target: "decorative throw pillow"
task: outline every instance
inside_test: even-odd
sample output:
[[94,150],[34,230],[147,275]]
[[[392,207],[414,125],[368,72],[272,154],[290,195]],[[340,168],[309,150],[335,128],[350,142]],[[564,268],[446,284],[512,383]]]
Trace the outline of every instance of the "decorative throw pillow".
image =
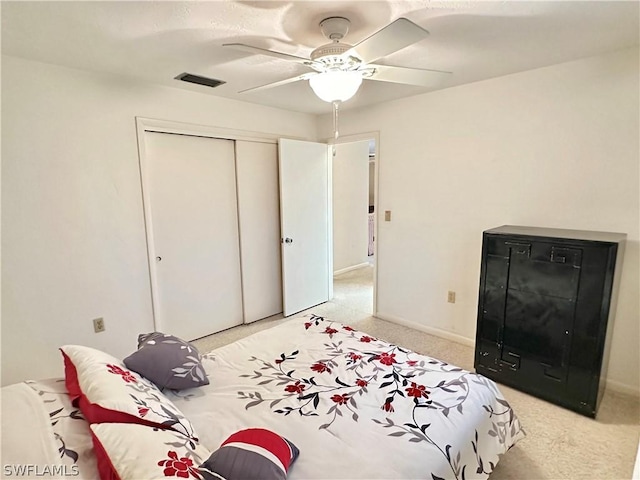
[[140,374],[153,382],[161,389],[166,388],[177,390],[196,387],[209,384],[198,350],[191,344],[174,336],[156,332],[138,335],[138,350],[123,360],[124,364],[130,369]]
[[187,437],[170,430],[161,430],[147,426],[137,424],[104,423],[91,425],[94,449],[97,460],[100,479],[139,480],[147,480],[166,479],[166,477],[191,478],[202,479],[197,467],[210,455],[210,451]]
[[273,432],[263,429],[247,429],[232,434],[199,468],[199,472],[204,480],[235,479],[254,479],[285,480],[290,467],[299,455],[299,450],[293,443]]
[[191,423],[179,410],[153,383],[134,372],[128,371],[123,363],[106,353],[89,347],[73,345],[68,345],[60,348],[64,358],[65,368],[65,383],[73,404],[79,407],[87,420],[91,423],[135,423],[165,429],[171,429],[195,439],[196,435]]

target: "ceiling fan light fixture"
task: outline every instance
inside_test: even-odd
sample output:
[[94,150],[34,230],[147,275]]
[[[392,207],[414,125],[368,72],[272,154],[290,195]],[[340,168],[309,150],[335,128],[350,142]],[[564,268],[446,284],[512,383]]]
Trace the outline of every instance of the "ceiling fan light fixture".
[[322,100],[330,103],[338,101],[343,102],[353,97],[358,90],[362,82],[362,75],[356,71],[328,71],[314,76],[309,79],[309,83],[315,94]]

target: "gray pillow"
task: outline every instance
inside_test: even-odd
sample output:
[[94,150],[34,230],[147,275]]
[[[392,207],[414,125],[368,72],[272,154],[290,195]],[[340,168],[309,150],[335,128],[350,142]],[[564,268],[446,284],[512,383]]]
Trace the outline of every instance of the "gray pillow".
[[138,336],[138,350],[123,360],[124,364],[130,369],[149,379],[161,389],[168,388],[178,390],[210,384],[203,368],[200,355],[195,346],[174,336],[157,332],[147,333]]

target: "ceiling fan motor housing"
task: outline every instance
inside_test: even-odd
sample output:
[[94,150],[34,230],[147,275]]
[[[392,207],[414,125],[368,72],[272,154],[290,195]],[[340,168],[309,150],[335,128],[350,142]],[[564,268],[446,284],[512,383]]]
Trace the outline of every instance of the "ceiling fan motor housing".
[[348,33],[350,22],[347,18],[341,17],[329,17],[320,22],[321,31],[325,37],[333,42],[319,47],[312,51],[310,57],[315,64],[310,66],[318,71],[347,71],[356,70],[359,66],[361,62],[358,58],[343,55],[344,53],[353,48],[353,46],[339,41]]
[[343,54],[352,48],[352,46],[344,43],[335,42],[321,46],[312,51],[310,57],[312,61],[324,66],[323,71],[324,69],[343,70],[354,70],[361,62],[357,58],[350,56],[343,56]]
[[327,44],[321,46],[312,51],[310,57],[312,61],[317,61],[324,57],[331,56],[341,56],[343,53],[352,48],[352,46],[344,43],[335,42]]
[[324,36],[330,40],[337,41],[342,39],[347,33],[349,29],[350,22],[347,18],[341,17],[330,17],[325,19],[320,22],[320,27],[322,32]]

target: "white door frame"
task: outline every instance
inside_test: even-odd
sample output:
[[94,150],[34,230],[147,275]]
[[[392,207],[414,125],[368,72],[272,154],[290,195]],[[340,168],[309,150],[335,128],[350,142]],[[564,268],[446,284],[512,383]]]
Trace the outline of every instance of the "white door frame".
[[[151,209],[151,201],[149,191],[149,160],[145,151],[144,132],[155,132],[196,136],[232,140],[242,140],[277,144],[279,136],[271,134],[186,123],[141,117],[136,117],[136,127],[139,161],[140,177],[143,201],[143,215],[149,272],[151,301],[154,329],[158,329],[156,314],[159,310],[157,297],[158,287],[156,280],[156,269],[153,235]],[[240,263],[243,258],[240,254]]]
[[[379,131],[372,131],[363,133],[340,136],[338,139],[330,138],[326,140],[329,145],[358,142],[358,141],[371,140],[375,141],[376,154],[374,168],[374,200],[375,204],[374,227],[374,254],[373,299],[372,313],[375,317],[378,311],[377,304],[377,294],[378,272],[379,257],[378,248],[378,220],[379,186],[380,142],[380,135]],[[333,272],[333,251],[332,242],[330,242],[331,248],[331,264],[330,272]],[[333,282],[331,282],[331,287],[330,294],[333,295]],[[331,201],[330,211],[332,211],[332,195],[330,195]],[[331,218],[331,229],[333,220]],[[330,234],[333,235],[332,229]]]

